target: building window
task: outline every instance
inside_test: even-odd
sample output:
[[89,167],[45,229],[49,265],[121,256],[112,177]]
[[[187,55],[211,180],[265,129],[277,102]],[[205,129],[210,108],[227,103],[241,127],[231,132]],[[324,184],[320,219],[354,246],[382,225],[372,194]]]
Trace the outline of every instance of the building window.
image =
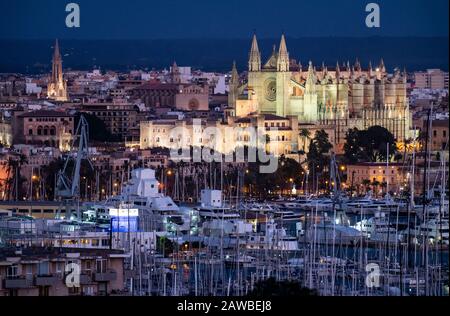
[[33,130],[31,129],[29,129],[29,135],[33,135]]
[[49,262],[47,261],[43,261],[39,263],[38,268],[38,275],[49,275]]
[[18,275],[18,267],[15,265],[11,266],[10,265],[7,269],[7,277],[12,278],[19,276]]
[[99,273],[103,273],[107,272],[107,260],[105,259],[97,259],[96,262],[96,272]]

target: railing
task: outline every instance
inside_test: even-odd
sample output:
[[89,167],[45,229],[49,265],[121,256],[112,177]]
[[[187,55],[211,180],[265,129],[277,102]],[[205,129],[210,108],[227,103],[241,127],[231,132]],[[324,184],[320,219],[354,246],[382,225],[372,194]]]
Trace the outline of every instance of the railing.
[[59,278],[57,275],[39,275],[35,277],[35,285],[38,286],[52,286],[56,284],[58,282]]
[[102,272],[98,272],[94,273],[94,281],[99,282],[104,282],[113,281],[117,279],[117,274],[115,271],[111,270],[110,271]]
[[18,289],[29,288],[33,286],[32,282],[33,281],[22,276],[17,276],[19,277],[6,277],[6,279],[4,281],[4,288],[7,289]]

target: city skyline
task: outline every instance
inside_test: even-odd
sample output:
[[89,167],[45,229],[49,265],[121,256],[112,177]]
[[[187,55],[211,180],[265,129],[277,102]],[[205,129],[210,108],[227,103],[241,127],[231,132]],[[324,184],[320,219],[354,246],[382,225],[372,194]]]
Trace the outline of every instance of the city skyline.
[[[108,296],[183,297],[183,302],[158,300],[166,311],[280,311],[279,296],[449,296],[449,143],[448,0],[343,0],[339,1],[199,0],[190,1],[98,0],[0,0],[1,15],[0,26],[0,296]],[[206,303],[210,297],[221,298],[221,304]]]

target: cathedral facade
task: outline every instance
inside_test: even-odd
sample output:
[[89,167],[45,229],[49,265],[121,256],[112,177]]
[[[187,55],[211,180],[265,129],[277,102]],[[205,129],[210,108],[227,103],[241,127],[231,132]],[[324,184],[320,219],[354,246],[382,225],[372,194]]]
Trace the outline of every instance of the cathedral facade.
[[409,138],[411,119],[406,91],[406,73],[396,70],[394,74],[388,74],[382,59],[375,69],[370,63],[367,69],[363,70],[358,60],[352,65],[348,62],[342,65],[337,64],[331,69],[322,64],[321,70],[317,70],[311,62],[303,69],[302,65],[292,66],[284,35],[282,35],[278,50],[275,46],[267,61],[263,64],[256,36],[254,34],[249,55],[247,80],[241,82],[235,65],[233,67],[229,91],[229,104],[234,110],[234,116],[242,117],[265,114],[271,114],[283,117],[294,116],[298,118],[299,124],[333,126],[343,131],[337,137],[338,141],[345,137],[346,129],[357,127],[363,129],[375,125],[380,125],[390,130],[399,141]]
[[58,40],[56,40],[54,49],[54,53],[52,63],[52,73],[47,88],[47,98],[57,101],[68,101],[67,82],[63,79],[62,62],[62,58],[60,53],[59,48]]

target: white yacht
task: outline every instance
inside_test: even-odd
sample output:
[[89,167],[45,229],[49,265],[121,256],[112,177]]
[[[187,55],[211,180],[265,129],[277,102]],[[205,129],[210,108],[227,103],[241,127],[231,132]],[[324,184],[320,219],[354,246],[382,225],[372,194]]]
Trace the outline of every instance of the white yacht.
[[170,197],[165,195],[159,191],[159,183],[155,176],[155,170],[151,169],[136,169],[132,171],[132,177],[123,188],[121,194],[110,198],[106,202],[91,205],[90,203],[86,205],[87,209],[84,213],[84,218],[93,219],[100,219],[104,222],[109,222],[110,216],[121,217],[123,216],[129,218],[130,210],[134,217],[138,217],[138,229],[141,231],[165,231],[171,233],[175,233],[178,231],[189,231],[192,213],[182,211]]
[[377,212],[374,217],[360,221],[355,224],[354,228],[361,232],[365,236],[371,240],[378,241],[384,241],[395,242],[398,237],[397,230],[390,225],[388,218],[386,218],[385,213],[379,213]]
[[[445,245],[449,245],[449,223],[448,219],[432,219],[416,227],[409,232],[414,239],[414,242],[418,243],[422,243],[425,238],[427,239],[429,244],[437,243],[441,243]],[[406,230],[401,234],[404,236],[408,234]]]

